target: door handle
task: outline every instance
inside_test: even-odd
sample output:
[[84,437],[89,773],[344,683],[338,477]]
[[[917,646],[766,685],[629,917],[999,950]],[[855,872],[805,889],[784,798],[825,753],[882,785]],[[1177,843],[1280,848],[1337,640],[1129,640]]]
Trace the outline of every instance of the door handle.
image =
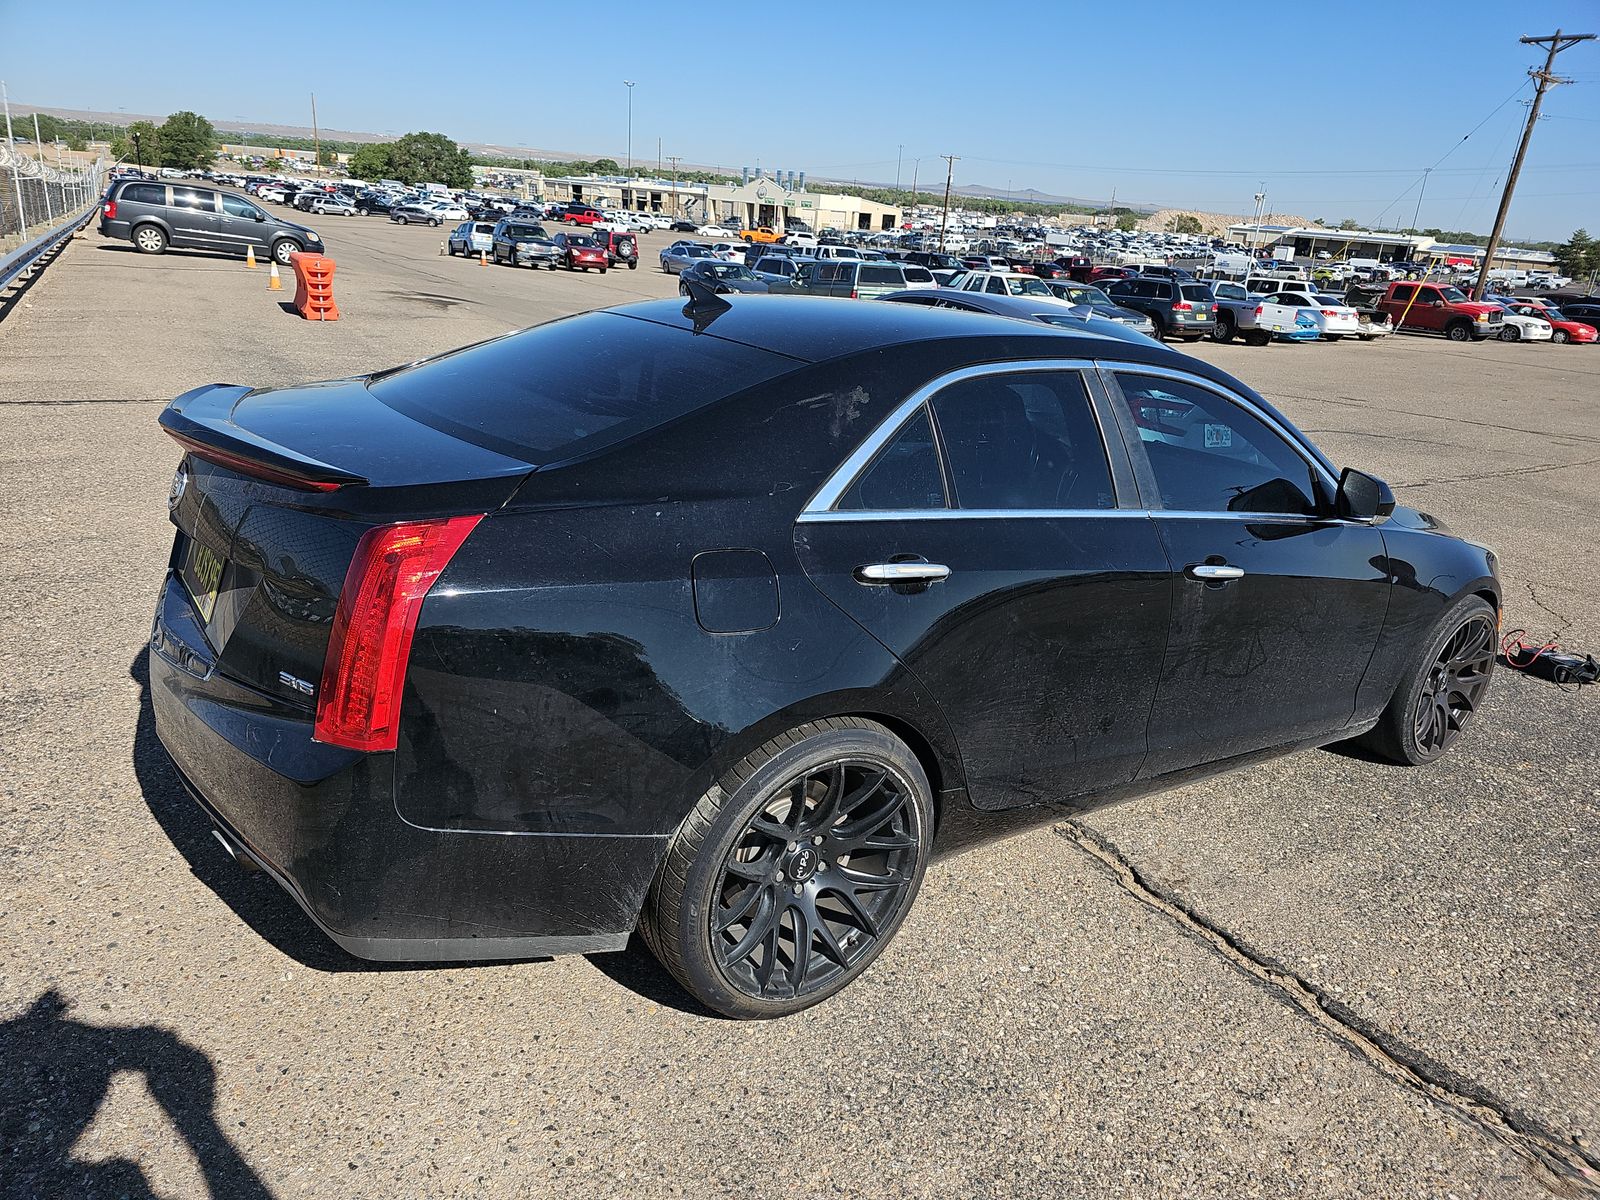
[[918,561],[906,561],[864,565],[856,569],[855,576],[859,582],[872,585],[903,583],[920,583],[927,584],[942,581],[950,575],[950,568],[944,565]]
[[1192,565],[1186,568],[1186,573],[1189,577],[1204,582],[1226,582],[1243,577],[1245,573],[1244,569],[1234,566],[1203,563]]

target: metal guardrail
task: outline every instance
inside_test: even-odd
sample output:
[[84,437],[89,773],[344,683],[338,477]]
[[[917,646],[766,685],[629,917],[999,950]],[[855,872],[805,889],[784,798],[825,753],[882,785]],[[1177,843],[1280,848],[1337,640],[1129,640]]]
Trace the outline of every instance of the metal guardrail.
[[85,210],[0,258],[0,291],[39,263],[40,259],[58,246],[95,216],[99,205],[92,205]]

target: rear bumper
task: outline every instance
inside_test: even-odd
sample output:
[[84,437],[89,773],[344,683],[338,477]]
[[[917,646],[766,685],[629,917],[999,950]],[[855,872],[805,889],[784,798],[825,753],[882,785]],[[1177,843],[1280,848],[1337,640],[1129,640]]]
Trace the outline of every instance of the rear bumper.
[[314,742],[306,716],[205,668],[208,655],[180,586],[170,576],[162,596],[149,656],[149,677],[156,732],[194,799],[235,844],[277,881],[332,940],[357,957],[386,961],[467,961],[620,950],[625,946],[664,848],[666,837],[479,833],[421,828],[400,818],[394,803],[394,754],[362,754]]

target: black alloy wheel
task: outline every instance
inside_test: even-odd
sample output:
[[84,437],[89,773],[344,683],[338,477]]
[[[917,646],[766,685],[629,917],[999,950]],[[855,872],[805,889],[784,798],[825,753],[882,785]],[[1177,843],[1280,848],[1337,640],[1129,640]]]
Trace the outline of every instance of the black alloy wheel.
[[1484,599],[1476,595],[1461,598],[1435,627],[1435,634],[1398,688],[1375,728],[1358,740],[1386,759],[1408,765],[1420,765],[1434,761],[1452,748],[1471,725],[1486,696],[1495,665],[1497,619],[1494,608]]
[[652,949],[685,988],[711,1010],[736,1018],[781,1016],[808,1007],[838,992],[869,966],[897,931],[919,887],[931,843],[932,793],[921,765],[905,744],[877,724],[857,718],[829,718],[801,727],[762,746],[706,793],[676,835],[647,902],[643,931]]

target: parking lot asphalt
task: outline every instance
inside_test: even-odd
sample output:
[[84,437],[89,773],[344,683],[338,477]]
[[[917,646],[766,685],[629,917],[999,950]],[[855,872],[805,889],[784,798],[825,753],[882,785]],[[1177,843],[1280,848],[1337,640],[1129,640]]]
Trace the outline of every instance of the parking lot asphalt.
[[[644,235],[641,269],[586,276],[516,270],[438,256],[444,231],[330,217],[315,223],[333,250],[339,323],[307,324],[237,260],[176,253],[152,260],[91,233],[68,250],[0,322],[0,529],[4,854],[0,877],[0,1194],[303,1196],[1092,1196],[1531,1197],[1600,1191],[1600,1002],[1593,989],[1600,920],[1598,698],[1501,672],[1479,727],[1451,758],[1416,772],[1317,750],[968,850],[934,865],[911,918],[878,965],[831,1003],[780,1023],[737,1024],[698,1013],[644,952],[461,968],[384,968],[345,957],[266,879],[241,874],[213,841],[156,744],[144,691],[143,642],[171,538],[163,501],[177,453],[153,422],[162,402],[199,382],[287,383],[370,371],[580,309],[676,292],[653,264],[667,234]],[[1390,478],[1400,496],[1502,554],[1508,624],[1597,649],[1600,349],[1541,345],[1467,345],[1400,335],[1378,344],[1191,348],[1273,398],[1335,458]]]

